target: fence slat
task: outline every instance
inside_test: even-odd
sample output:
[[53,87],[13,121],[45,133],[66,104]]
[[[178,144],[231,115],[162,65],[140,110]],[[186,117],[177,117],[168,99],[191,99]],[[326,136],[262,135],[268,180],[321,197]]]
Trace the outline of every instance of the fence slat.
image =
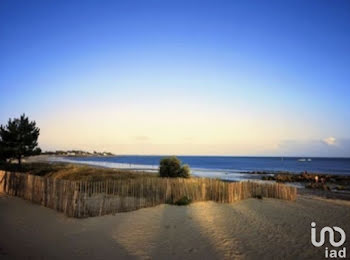
[[12,173],[0,171],[0,191],[10,195],[21,197],[27,200],[37,203],[64,213],[68,216],[73,217],[85,217],[96,216],[131,210],[167,203],[174,203],[180,199],[186,197],[194,202],[211,200],[222,203],[230,203],[240,200],[260,196],[288,200],[295,200],[297,195],[297,188],[277,183],[260,183],[249,181],[231,183],[209,178],[193,178],[189,179],[173,178],[164,178],[148,177],[133,179],[120,179],[95,182],[79,181],[72,181],[48,178],[20,173]]

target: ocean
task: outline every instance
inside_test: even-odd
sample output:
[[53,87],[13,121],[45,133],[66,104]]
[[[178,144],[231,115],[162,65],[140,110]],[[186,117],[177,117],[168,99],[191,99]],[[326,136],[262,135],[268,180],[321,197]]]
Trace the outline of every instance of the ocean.
[[[194,176],[218,178],[226,180],[259,179],[259,175],[248,174],[248,172],[257,171],[265,171],[270,172],[287,171],[293,173],[298,173],[306,171],[309,173],[321,173],[341,175],[350,175],[350,158],[326,158],[304,157],[239,157],[217,156],[177,156],[182,162],[189,165]],[[57,158],[54,160],[85,164],[112,168],[116,168],[142,170],[153,172],[157,171],[159,163],[164,156],[145,156],[121,155],[110,157],[65,157]]]

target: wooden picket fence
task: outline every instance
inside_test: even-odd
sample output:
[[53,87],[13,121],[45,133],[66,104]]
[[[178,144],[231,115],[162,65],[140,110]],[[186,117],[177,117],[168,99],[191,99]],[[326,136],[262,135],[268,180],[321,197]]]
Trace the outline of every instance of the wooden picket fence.
[[206,201],[210,200],[222,203],[230,203],[241,200],[258,196],[288,200],[295,200],[297,193],[296,188],[282,184],[274,183],[260,183],[247,181],[241,182],[224,182],[216,179],[202,178],[193,178],[189,179],[175,178],[164,178],[148,177],[123,180],[108,180],[100,182],[82,181],[73,181],[43,177],[19,173],[12,173],[0,171],[0,191],[13,196],[17,196],[22,198],[65,213],[67,216],[79,218],[96,216],[134,210],[141,208],[154,206],[165,203],[173,203],[186,196],[194,202],[199,201]]

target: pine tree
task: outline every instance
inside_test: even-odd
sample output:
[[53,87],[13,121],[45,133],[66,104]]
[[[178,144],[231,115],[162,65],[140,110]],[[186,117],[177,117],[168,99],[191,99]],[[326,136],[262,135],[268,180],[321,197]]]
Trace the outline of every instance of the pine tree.
[[40,130],[36,125],[36,121],[29,121],[28,116],[27,118],[24,113],[20,118],[9,119],[6,126],[0,125],[0,159],[6,160],[13,158],[18,160],[18,163],[20,166],[22,157],[27,156],[33,155],[40,154],[41,150],[38,146],[38,142],[37,142]]

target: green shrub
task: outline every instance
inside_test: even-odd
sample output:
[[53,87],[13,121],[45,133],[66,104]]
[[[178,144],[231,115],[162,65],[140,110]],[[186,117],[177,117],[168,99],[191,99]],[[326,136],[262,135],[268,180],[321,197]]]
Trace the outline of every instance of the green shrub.
[[181,206],[189,205],[192,201],[191,199],[190,199],[186,196],[185,196],[180,199],[174,202],[174,205]]
[[190,176],[190,169],[188,165],[186,164],[182,166],[179,173],[179,177],[185,178],[189,178]]
[[189,178],[190,176],[190,169],[188,165],[182,165],[181,161],[177,158],[177,157],[173,156],[172,157],[168,157],[164,158],[160,161],[160,167],[159,172],[161,177],[176,177]]

